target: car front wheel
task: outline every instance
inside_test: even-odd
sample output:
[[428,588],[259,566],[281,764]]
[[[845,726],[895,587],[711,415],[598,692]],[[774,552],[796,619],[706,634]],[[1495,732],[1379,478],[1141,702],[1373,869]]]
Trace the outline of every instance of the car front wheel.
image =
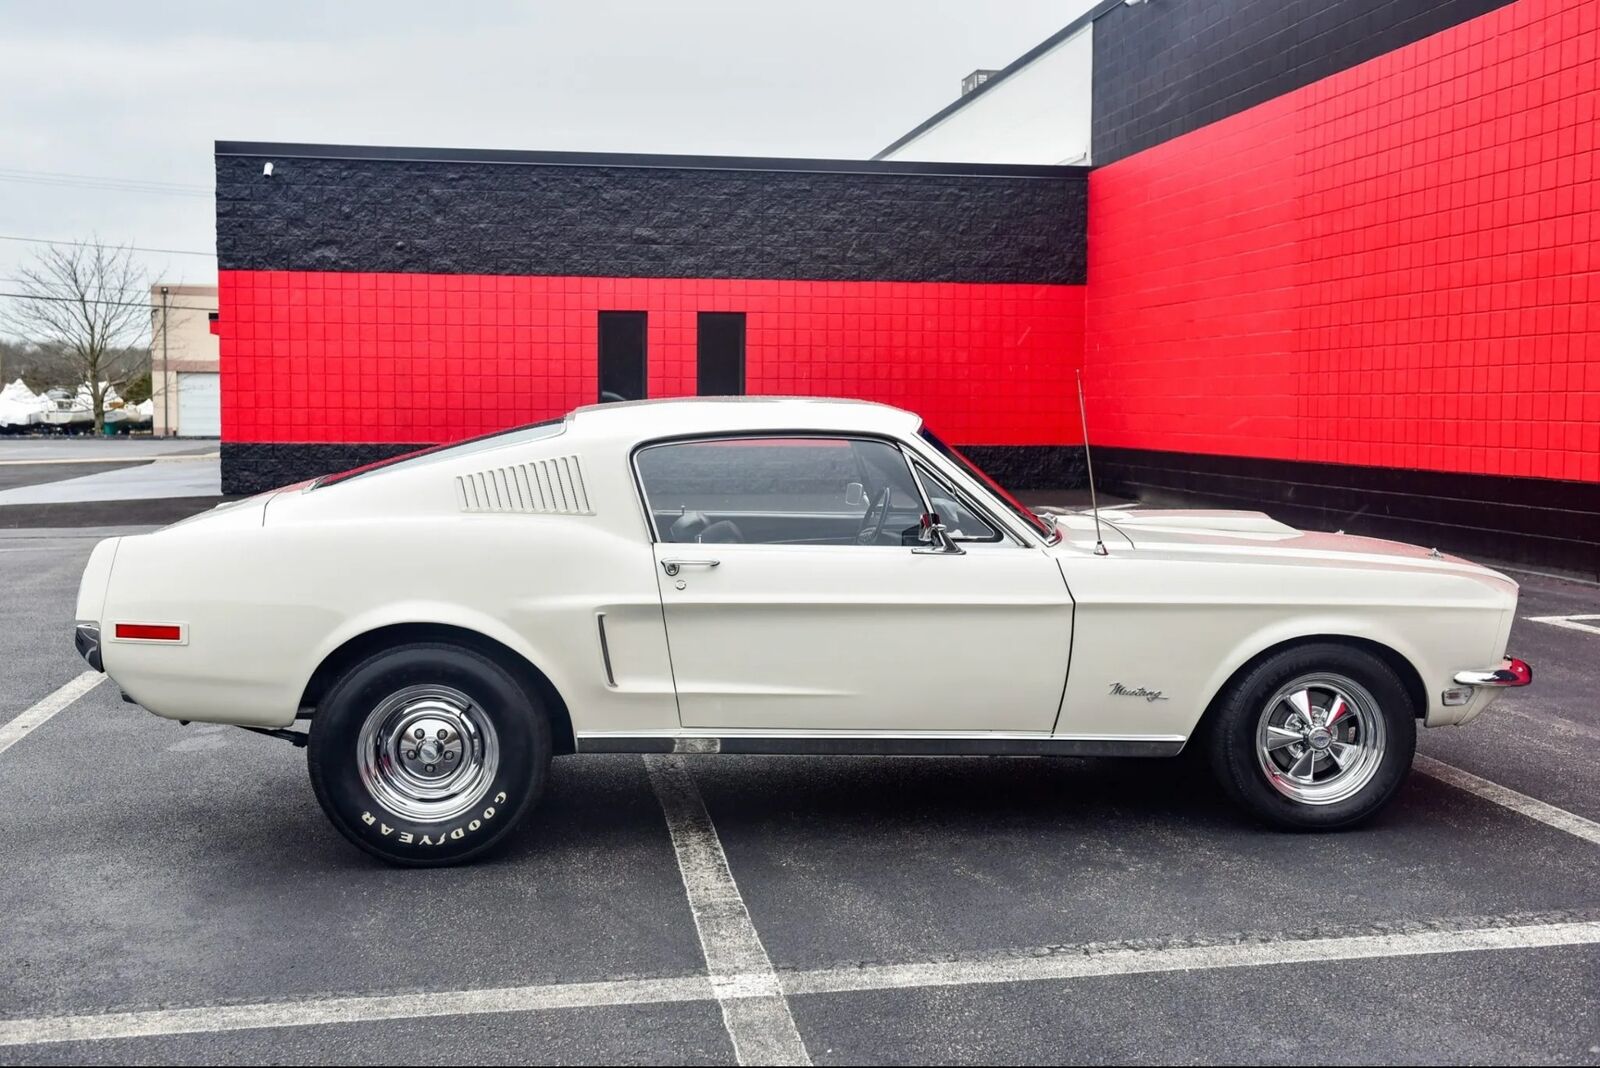
[[1235,682],[1219,701],[1209,738],[1211,764],[1226,792],[1250,811],[1271,824],[1296,829],[1331,829],[1350,825],[1372,816],[1395,794],[1410,768],[1415,750],[1415,710],[1401,680],[1384,660],[1352,646],[1319,643],[1288,649],[1271,656]]
[[308,749],[309,774],[318,800],[334,826],[358,847],[389,862],[413,866],[438,866],[463,862],[496,846],[517,824],[542,792],[552,751],[547,720],[515,678],[493,660],[474,650],[446,644],[422,643],[393,648],[358,663],[333,684],[312,719]]

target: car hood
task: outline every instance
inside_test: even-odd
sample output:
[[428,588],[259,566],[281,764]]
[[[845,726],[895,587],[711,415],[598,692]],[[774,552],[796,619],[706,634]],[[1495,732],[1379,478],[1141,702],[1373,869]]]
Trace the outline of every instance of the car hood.
[[[1175,509],[1115,508],[1100,511],[1102,535],[1109,551],[1167,552],[1187,556],[1224,556],[1243,562],[1324,562],[1335,566],[1364,565],[1425,570],[1468,572],[1510,583],[1506,576],[1470,561],[1426,547],[1360,536],[1299,530],[1258,511]],[[1093,513],[1080,512],[1056,517],[1067,543],[1093,546]]]

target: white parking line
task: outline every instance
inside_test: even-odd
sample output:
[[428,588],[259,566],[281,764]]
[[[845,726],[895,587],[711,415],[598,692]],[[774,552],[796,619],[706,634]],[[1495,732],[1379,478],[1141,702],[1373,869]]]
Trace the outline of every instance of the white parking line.
[[1447,784],[1461,789],[1525,816],[1600,846],[1600,823],[1503,786],[1441,761],[1418,753],[1413,760],[1415,769]]
[[238,1005],[225,1005],[92,1015],[0,1020],[0,1047],[19,1045],[335,1024],[607,1006],[709,1000],[712,996],[709,980],[698,976],[666,979],[610,981],[383,996],[334,998]]
[[107,465],[140,465],[150,463],[151,457],[73,457],[75,458],[35,459],[12,459],[0,460],[0,466],[45,466],[102,464]]
[[1507,704],[1495,706],[1493,710],[1495,717],[1509,716],[1527,721],[1557,734],[1574,734],[1585,739],[1600,742],[1600,729],[1554,714],[1538,714]]
[[1325,938],[1249,941],[1147,948],[1085,947],[1025,951],[979,959],[827,969],[786,975],[783,988],[792,995],[1077,979],[1088,977],[1417,956],[1600,943],[1600,920],[1517,926],[1415,931]]
[[730,871],[722,845],[699,791],[679,756],[649,755],[644,758],[652,784],[663,808],[710,977],[739,1064],[811,1064],[773,967]]
[[1596,635],[1600,635],[1600,627],[1583,621],[1594,620],[1600,620],[1600,614],[1575,614],[1540,617],[1523,617],[1528,621],[1541,623]]
[[1593,634],[1600,635],[1600,626],[1584,621],[1600,621],[1600,614],[1573,614],[1567,615],[1536,617],[1524,617],[1527,621],[1538,622]]
[[[788,995],[797,995],[1079,979],[1091,977],[1426,956],[1600,944],[1600,920],[1497,923],[1491,920],[1465,927],[1410,927],[1357,935],[1314,938],[1244,938],[1222,942],[1175,942],[1154,946],[1100,945],[1042,947],[940,961],[824,968],[775,974],[774,981]],[[387,996],[321,998],[87,1015],[0,1020],[0,1047],[183,1034],[628,1005],[709,1001],[760,1001],[771,997],[765,990],[718,987],[705,976],[693,976],[434,992]]]
[[131,465],[136,466],[160,463],[216,460],[221,456],[219,451],[215,452],[161,456],[124,456],[78,457],[47,459],[10,459],[0,460],[0,467],[19,466],[100,465]]
[[1563,582],[1592,586],[1600,586],[1600,582],[1575,574],[1567,574],[1501,565],[1493,565],[1494,569],[1511,574],[1522,574],[1551,579]]
[[0,727],[0,754],[4,752],[57,713],[87,693],[107,677],[102,674],[92,671],[86,671],[47,696],[11,720]]

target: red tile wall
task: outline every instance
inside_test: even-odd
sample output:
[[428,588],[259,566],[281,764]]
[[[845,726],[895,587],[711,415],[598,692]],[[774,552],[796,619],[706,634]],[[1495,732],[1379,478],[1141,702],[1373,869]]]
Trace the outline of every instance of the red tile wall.
[[1086,384],[1095,443],[1149,449],[1600,481],[1600,174],[1596,130],[1600,83],[1600,0],[1523,0],[1091,173]]
[[696,387],[696,313],[738,310],[747,314],[747,388],[750,393],[849,396],[881,401],[919,412],[947,438],[960,444],[1057,444],[1079,442],[1072,376],[1083,354],[1084,294],[1082,286],[936,283],[732,281],[250,271],[223,271],[221,277],[222,437],[229,442],[440,442],[563,414],[597,396],[597,311],[647,311],[650,396],[693,395]]

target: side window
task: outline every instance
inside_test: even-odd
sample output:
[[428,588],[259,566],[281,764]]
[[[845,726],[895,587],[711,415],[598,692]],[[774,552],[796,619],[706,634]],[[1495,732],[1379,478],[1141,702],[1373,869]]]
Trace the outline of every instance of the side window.
[[915,465],[917,474],[928,496],[931,507],[939,515],[951,537],[958,541],[992,542],[1001,540],[1002,534],[982,518],[970,504],[967,497],[956,490],[943,478],[918,461]]
[[915,544],[923,504],[903,454],[890,444],[868,439],[812,437],[741,437],[682,442],[646,447],[637,454],[636,466],[659,541],[811,545],[895,546]]

